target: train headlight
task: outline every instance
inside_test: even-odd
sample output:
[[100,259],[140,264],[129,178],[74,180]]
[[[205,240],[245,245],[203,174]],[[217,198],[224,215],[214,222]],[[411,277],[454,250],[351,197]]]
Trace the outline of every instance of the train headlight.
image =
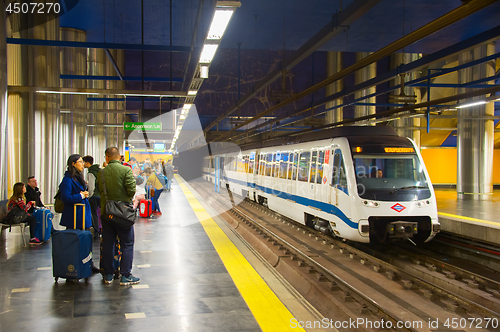
[[422,200],[418,201],[415,203],[418,208],[427,206],[431,204],[431,201],[427,199],[428,200]]
[[374,201],[364,200],[363,203],[363,205],[369,207],[376,208],[380,207],[380,203]]

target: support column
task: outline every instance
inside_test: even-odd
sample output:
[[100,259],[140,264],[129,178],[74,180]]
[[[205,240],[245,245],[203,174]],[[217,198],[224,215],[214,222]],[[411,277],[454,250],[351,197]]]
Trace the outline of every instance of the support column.
[[7,162],[7,140],[8,136],[7,127],[7,90],[8,86],[7,81],[7,56],[6,33],[6,13],[3,9],[5,8],[4,0],[0,0],[0,8],[2,8],[2,13],[0,13],[0,200],[7,199],[7,177],[8,173]]
[[[59,136],[60,98],[59,94],[45,93],[35,93],[34,96],[34,144],[35,148],[34,159],[31,163],[34,167],[35,171],[35,175],[39,180],[39,186],[45,202],[51,202],[63,177],[66,166],[66,161],[68,156],[62,156],[59,152],[59,146],[60,138]],[[31,51],[33,66],[33,70],[30,74],[33,86],[42,87],[60,87],[60,70],[59,49],[55,47],[35,46],[31,46]],[[38,25],[31,29],[31,38],[45,40],[59,40],[59,21],[56,17],[46,23]],[[56,162],[61,160],[65,162]]]
[[[87,154],[87,122],[88,113],[73,112],[74,109],[87,109],[87,96],[75,94],[63,94],[61,97],[61,128],[60,151],[63,151],[63,155],[66,159],[72,154],[77,153],[83,156]],[[62,48],[60,52],[60,66],[61,74],[68,75],[86,75],[87,71],[87,58],[86,49],[82,48]],[[60,39],[64,41],[86,42],[86,32],[81,30],[70,28],[60,28]],[[61,80],[61,87],[80,88],[86,88],[86,80]]]
[[[420,147],[420,130],[410,129],[405,129],[404,127],[420,127],[420,118],[411,117],[413,118],[403,118],[392,121],[392,124],[397,128],[395,129],[399,136],[410,138],[415,141],[416,145]],[[421,56],[420,54],[412,53],[396,53],[391,56],[390,70],[396,69],[398,66],[418,60]],[[417,95],[417,103],[421,103],[421,95],[420,90],[406,85],[404,91],[406,95]],[[404,76],[404,81],[407,82],[418,78],[418,73],[412,72]],[[400,77],[398,77],[390,82],[392,86],[401,84]],[[401,90],[395,90],[390,94],[399,95]],[[410,112],[406,112],[402,114],[409,113]]]
[[[355,84],[359,84],[364,82],[375,77],[376,75],[376,63],[373,63],[355,72]],[[354,116],[355,118],[367,115],[375,114],[376,110],[375,106],[354,106]],[[361,97],[372,94],[376,92],[376,87],[371,87],[364,90],[355,93],[355,99],[361,98]],[[372,53],[366,52],[357,52],[356,55],[356,60],[357,62],[371,54]],[[375,103],[377,98],[371,97],[358,102],[363,103]]]
[[[494,135],[494,120],[472,119],[476,116],[494,116],[494,103],[458,109],[458,119],[457,128],[458,132],[457,141],[457,191],[459,199],[470,200],[487,200],[491,198],[492,190]],[[494,75],[495,71],[495,64],[493,60],[489,62],[460,70],[458,74],[458,83],[461,84]],[[495,44],[488,44],[463,53],[459,57],[459,65],[494,54],[495,50]],[[459,88],[457,93],[463,93],[471,89]],[[475,97],[467,101],[468,103],[485,97]],[[495,82],[487,82],[491,85]]]
[[[337,52],[327,51],[327,77],[331,76],[343,69],[342,62],[342,52]],[[338,108],[326,112],[325,119],[325,124],[329,124],[339,122],[343,120],[343,108]],[[343,85],[342,80],[336,82],[331,84],[326,87],[326,97],[338,92],[339,92],[343,89]],[[326,109],[329,109],[343,103],[343,97],[332,101],[325,104]]]

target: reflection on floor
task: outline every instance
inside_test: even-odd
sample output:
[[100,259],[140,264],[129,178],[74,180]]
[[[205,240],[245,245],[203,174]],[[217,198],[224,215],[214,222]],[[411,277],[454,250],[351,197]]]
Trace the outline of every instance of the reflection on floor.
[[[135,226],[135,245],[133,274],[141,279],[141,284],[133,286],[120,286],[117,281],[110,285],[104,285],[100,274],[94,274],[86,284],[82,279],[78,284],[68,283],[61,279],[55,285],[51,267],[51,243],[23,248],[20,235],[17,230],[3,232],[0,241],[0,273],[2,280],[0,287],[0,331],[32,330],[37,332],[44,331],[114,331],[126,329],[132,331],[260,331],[259,326],[241,296],[199,222],[186,223],[185,220],[196,220],[196,216],[178,186],[174,184],[172,192],[164,192],[160,198],[163,215],[155,219],[140,219]],[[94,255],[99,252],[99,244],[94,242]],[[99,259],[93,258],[97,265]]]

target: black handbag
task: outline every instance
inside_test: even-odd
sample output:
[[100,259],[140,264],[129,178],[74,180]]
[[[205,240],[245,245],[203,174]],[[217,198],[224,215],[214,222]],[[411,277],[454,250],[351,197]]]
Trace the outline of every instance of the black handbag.
[[4,218],[1,223],[12,225],[16,225],[22,223],[26,218],[30,216],[30,214],[25,211],[18,206],[17,205],[13,207],[13,208]]
[[133,204],[131,203],[121,201],[109,200],[107,198],[107,194],[106,187],[105,183],[104,170],[102,170],[103,184],[103,189],[106,201],[105,209],[106,213],[107,219],[111,222],[116,226],[123,229],[128,229],[133,226],[136,220],[136,210],[133,208]]

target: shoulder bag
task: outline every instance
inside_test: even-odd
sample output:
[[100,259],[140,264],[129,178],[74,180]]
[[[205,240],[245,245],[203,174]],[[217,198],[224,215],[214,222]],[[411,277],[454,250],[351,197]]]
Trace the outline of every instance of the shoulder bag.
[[106,201],[106,205],[105,206],[107,219],[111,222],[116,226],[123,229],[128,229],[135,224],[136,217],[136,211],[133,207],[133,204],[121,201],[109,200],[107,198],[107,194],[105,180],[105,170],[102,170],[103,186],[104,197]]
[[21,223],[25,221],[26,218],[30,216],[30,214],[25,211],[18,206],[16,204],[9,212],[4,218],[1,223],[12,225],[16,225]]

